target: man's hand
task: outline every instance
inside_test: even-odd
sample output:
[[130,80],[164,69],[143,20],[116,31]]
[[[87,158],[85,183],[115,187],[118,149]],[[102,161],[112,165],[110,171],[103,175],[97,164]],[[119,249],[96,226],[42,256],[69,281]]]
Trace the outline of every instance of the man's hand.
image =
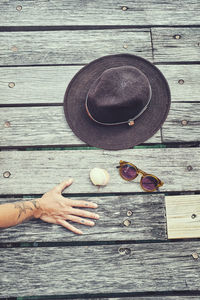
[[37,199],[37,205],[38,209],[35,215],[35,217],[47,222],[61,225],[68,229],[77,234],[82,234],[82,232],[66,221],[66,220],[90,226],[94,226],[95,224],[94,222],[83,218],[99,219],[99,215],[88,211],[76,208],[76,207],[89,208],[96,208],[99,206],[95,203],[84,201],[78,201],[69,199],[62,196],[61,194],[64,189],[72,184],[73,180],[70,179],[61,183],[48,192],[43,195],[40,199]]

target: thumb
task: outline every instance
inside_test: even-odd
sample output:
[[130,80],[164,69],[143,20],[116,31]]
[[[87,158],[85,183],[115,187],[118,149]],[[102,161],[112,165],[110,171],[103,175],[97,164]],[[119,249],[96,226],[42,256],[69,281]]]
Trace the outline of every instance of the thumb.
[[63,190],[67,187],[71,185],[73,181],[73,178],[71,178],[66,181],[61,182],[60,184],[56,186],[56,190],[60,193],[62,193]]

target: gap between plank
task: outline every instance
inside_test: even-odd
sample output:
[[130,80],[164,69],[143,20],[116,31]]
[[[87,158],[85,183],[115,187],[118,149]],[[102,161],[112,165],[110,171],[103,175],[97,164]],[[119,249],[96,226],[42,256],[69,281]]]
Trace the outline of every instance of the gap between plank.
[[108,241],[83,241],[77,242],[79,241],[73,242],[36,242],[38,241],[32,242],[21,242],[11,243],[13,242],[0,243],[0,248],[41,248],[54,247],[52,248],[61,247],[75,247],[88,246],[93,247],[98,246],[102,246],[109,245],[107,246],[121,245],[126,246],[124,245],[128,245],[151,244],[163,244],[163,243],[167,244],[178,243],[199,242],[200,238],[189,238],[187,239],[177,239],[155,240],[126,240],[120,241],[122,240]]
[[51,26],[0,26],[0,32],[10,32],[15,31],[13,32],[22,31],[55,31],[59,30],[61,31],[68,30],[72,31],[83,30],[96,30],[117,29],[139,29],[160,28],[200,28],[200,24],[196,24],[196,25],[192,24],[182,25],[156,25],[150,24],[148,25],[144,24],[142,25],[76,25],[72,26],[68,25],[61,25],[55,26],[57,25]]

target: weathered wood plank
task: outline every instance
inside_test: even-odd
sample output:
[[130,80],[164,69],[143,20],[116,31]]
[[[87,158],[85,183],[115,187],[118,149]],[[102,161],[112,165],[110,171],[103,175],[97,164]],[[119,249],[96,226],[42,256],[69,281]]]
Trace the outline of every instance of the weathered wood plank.
[[168,237],[169,239],[188,238],[200,238],[200,228],[199,224],[200,216],[199,218],[200,212],[200,195],[181,195],[179,196],[166,196],[165,200],[166,204],[166,209],[167,227]]
[[154,62],[174,62],[189,61],[187,62],[195,61],[199,61],[200,57],[200,46],[199,48],[200,33],[199,28],[152,28],[152,36],[154,52]]
[[[164,195],[160,194],[150,194],[148,195],[135,195],[103,197],[74,198],[78,200],[88,200],[97,203],[99,207],[95,210],[100,216],[100,220],[96,221],[95,220],[96,226],[88,228],[88,226],[84,226],[76,223],[75,226],[84,232],[84,234],[80,236],[74,234],[63,227],[47,223],[41,221],[33,220],[17,226],[5,229],[0,229],[0,243],[8,242],[60,242],[83,241],[90,241],[133,240],[163,240],[167,239],[166,234],[165,206],[164,199]],[[10,199],[6,199],[0,198],[0,204],[7,202],[11,202]],[[15,199],[15,201],[22,201],[22,199]],[[31,199],[24,198],[23,201]]]
[[[104,0],[100,2],[95,2],[76,0],[77,1],[68,0],[67,2],[63,0],[55,3],[54,1],[18,1],[3,1],[1,7],[0,26],[40,26],[85,25],[153,25],[195,25],[200,24],[199,15],[200,14],[199,9],[198,0],[188,1],[190,0],[185,0],[180,3],[178,0],[170,1],[166,1],[148,0],[144,3],[138,0],[134,1],[128,0],[123,3],[120,1]],[[125,12],[122,8],[125,4],[128,8]]]
[[[76,73],[82,66],[59,66],[55,67],[48,66],[44,67],[40,66],[41,67],[10,67],[0,68],[0,92],[1,96],[0,100],[0,104],[27,104],[46,103],[62,103],[66,88],[70,81]],[[172,100],[175,101],[200,101],[200,86],[198,80],[200,72],[200,65],[159,65],[157,66],[163,73],[168,81],[171,90]]]
[[0,47],[0,65],[37,65],[60,64],[84,64],[89,62],[104,55],[129,52],[138,55],[140,55],[152,61],[151,39],[150,36],[150,29],[110,29],[108,30],[81,30],[41,31],[19,32],[0,32],[0,38],[1,42]]
[[[46,146],[44,145],[53,146],[64,145],[68,146],[73,145],[85,145],[85,143],[75,136],[69,127],[65,119],[62,106],[48,107],[2,107],[0,110],[0,121],[1,119],[0,134],[1,138],[0,143],[0,147],[36,146]],[[163,142],[195,142],[199,141],[200,133],[200,103],[178,103],[172,102],[169,114],[162,128],[162,138]],[[145,143],[161,143],[160,130],[152,137]]]
[[[20,32],[0,32],[0,38],[2,41],[0,48],[0,65],[19,65],[70,64],[82,64],[87,63],[94,59],[107,54],[113,54],[127,52],[142,56],[152,61],[151,42],[149,29],[110,29],[108,30],[82,30],[72,31],[68,30],[62,31],[42,31]],[[154,52],[154,62],[171,61],[199,61],[199,32],[198,28],[153,28],[152,32]],[[180,39],[173,38],[178,34],[182,35]]]
[[162,138],[163,142],[189,142],[194,141],[198,142],[200,139],[200,103],[173,103],[166,121],[163,125],[162,130]]
[[[164,181],[164,185],[160,189],[161,192],[174,191],[199,191],[200,150],[200,148],[162,148],[160,149],[137,149],[117,151],[91,150],[37,151],[0,151],[0,158],[1,162],[0,167],[1,178],[0,176],[0,194],[4,195],[7,194],[13,195],[18,194],[40,194],[44,193],[63,180],[67,179],[69,176],[74,178],[74,182],[66,191],[66,193],[126,193],[142,192],[139,182],[139,177],[130,182],[125,181],[119,176],[119,172],[116,168],[120,160],[130,161],[143,170],[149,173],[154,174]],[[95,167],[106,168],[110,175],[110,181],[107,186],[99,188],[91,184],[89,177],[89,171]],[[7,178],[2,175],[8,170],[11,175]]]
[[86,246],[35,248],[19,248],[1,249],[0,267],[1,279],[1,285],[0,296],[8,297],[15,296],[69,295],[74,294],[78,295],[83,294],[110,293],[137,292],[158,291],[200,291],[199,270],[199,260],[193,258],[192,254],[195,252],[200,253],[200,249],[199,242],[177,243],[168,243],[145,243],[137,244]]
[[[69,127],[67,123],[64,115],[63,106],[51,106],[49,107],[2,107],[0,110],[0,118],[1,122],[0,129],[0,146],[20,146],[61,145],[85,145],[85,143],[75,136],[71,129]],[[161,143],[160,129],[156,134],[147,141],[145,142],[152,143]]]

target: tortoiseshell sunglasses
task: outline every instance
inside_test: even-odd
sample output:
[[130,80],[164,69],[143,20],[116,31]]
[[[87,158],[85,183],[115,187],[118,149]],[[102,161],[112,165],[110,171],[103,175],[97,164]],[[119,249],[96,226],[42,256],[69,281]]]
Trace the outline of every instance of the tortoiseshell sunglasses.
[[142,174],[141,181],[140,179],[140,184],[143,190],[147,192],[152,192],[156,190],[158,190],[158,188],[164,184],[159,178],[151,174],[149,174],[139,169],[134,165],[131,163],[120,160],[120,165],[118,166],[120,175],[124,180],[129,181],[133,180],[134,179],[140,174]]

